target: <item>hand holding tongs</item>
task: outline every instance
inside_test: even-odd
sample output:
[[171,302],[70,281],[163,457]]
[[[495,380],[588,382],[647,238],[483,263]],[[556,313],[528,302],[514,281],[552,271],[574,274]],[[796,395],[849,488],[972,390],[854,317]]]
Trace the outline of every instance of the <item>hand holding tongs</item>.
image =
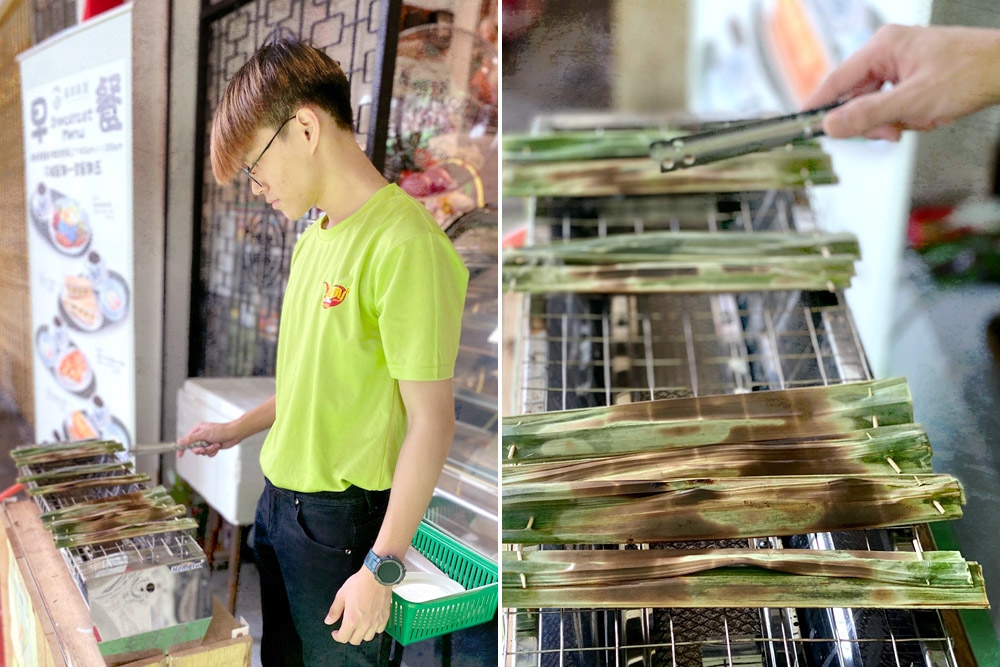
[[154,454],[160,454],[175,451],[184,451],[199,447],[209,447],[210,443],[203,441],[195,441],[185,445],[179,445],[175,442],[167,442],[152,444],[141,444],[137,445],[131,449],[130,453],[136,456]]
[[673,139],[654,142],[650,146],[650,156],[660,163],[662,173],[690,167],[786,145],[793,140],[823,135],[822,124],[827,113],[843,102],[837,102],[830,105],[775,118],[743,121],[736,121],[733,125]]

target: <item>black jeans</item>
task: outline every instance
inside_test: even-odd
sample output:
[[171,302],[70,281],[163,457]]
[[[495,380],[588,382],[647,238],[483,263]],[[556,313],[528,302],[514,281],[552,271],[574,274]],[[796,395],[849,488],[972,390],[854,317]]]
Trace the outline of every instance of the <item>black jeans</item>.
[[362,567],[365,556],[375,541],[387,507],[389,491],[367,491],[354,486],[343,492],[300,493],[276,487],[266,480],[265,489],[258,503],[254,529],[254,553],[260,575],[263,622],[261,654],[263,667],[355,667],[383,665],[388,661],[391,639],[384,633],[360,646],[338,643],[330,635],[339,624],[329,627],[323,622],[338,590],[347,579]]

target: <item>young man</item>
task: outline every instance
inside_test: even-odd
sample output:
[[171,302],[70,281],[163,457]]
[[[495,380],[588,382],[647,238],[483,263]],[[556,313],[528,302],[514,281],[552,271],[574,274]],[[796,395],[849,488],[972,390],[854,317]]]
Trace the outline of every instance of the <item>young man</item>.
[[390,614],[391,586],[401,575],[401,562],[433,493],[454,433],[453,373],[468,273],[451,244],[424,207],[384,179],[355,143],[349,84],[341,69],[324,53],[296,40],[279,39],[261,48],[231,79],[215,114],[211,138],[213,175],[223,184],[241,172],[250,179],[252,191],[293,220],[316,207],[325,213],[302,234],[294,250],[283,306],[278,347],[275,396],[231,423],[199,423],[179,443],[202,440],[211,444],[191,451],[210,456],[270,426],[260,459],[267,482],[257,508],[254,548],[261,579],[263,621],[262,660],[264,665],[369,665],[386,661],[389,643],[382,633]]

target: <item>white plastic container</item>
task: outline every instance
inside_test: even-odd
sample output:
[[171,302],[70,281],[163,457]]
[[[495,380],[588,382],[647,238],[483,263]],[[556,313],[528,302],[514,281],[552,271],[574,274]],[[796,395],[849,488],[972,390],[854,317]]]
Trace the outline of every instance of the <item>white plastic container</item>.
[[[229,449],[220,451],[215,457],[198,456],[188,453],[176,460],[176,471],[230,525],[253,525],[257,500],[264,488],[264,479],[259,462],[260,449],[268,432],[264,431]],[[199,422],[225,422],[237,418],[274,394],[275,382],[273,377],[248,377],[244,378],[190,378],[178,392],[177,436],[182,436]]]

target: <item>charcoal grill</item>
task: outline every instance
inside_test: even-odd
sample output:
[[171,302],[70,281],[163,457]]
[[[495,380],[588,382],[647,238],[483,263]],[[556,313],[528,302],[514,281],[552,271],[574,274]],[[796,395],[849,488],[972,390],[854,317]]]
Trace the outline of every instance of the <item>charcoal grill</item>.
[[[104,655],[155,647],[160,648],[203,636],[211,617],[211,602],[205,554],[188,529],[128,538],[96,544],[58,549],[90,610],[96,636]],[[67,508],[80,503],[148,489],[148,482],[71,490],[33,496],[42,513]],[[67,464],[58,462],[20,466],[19,474],[24,476],[38,474]],[[121,460],[113,453],[73,462],[81,464],[110,463]],[[87,477],[108,477],[112,473],[98,473]]]

